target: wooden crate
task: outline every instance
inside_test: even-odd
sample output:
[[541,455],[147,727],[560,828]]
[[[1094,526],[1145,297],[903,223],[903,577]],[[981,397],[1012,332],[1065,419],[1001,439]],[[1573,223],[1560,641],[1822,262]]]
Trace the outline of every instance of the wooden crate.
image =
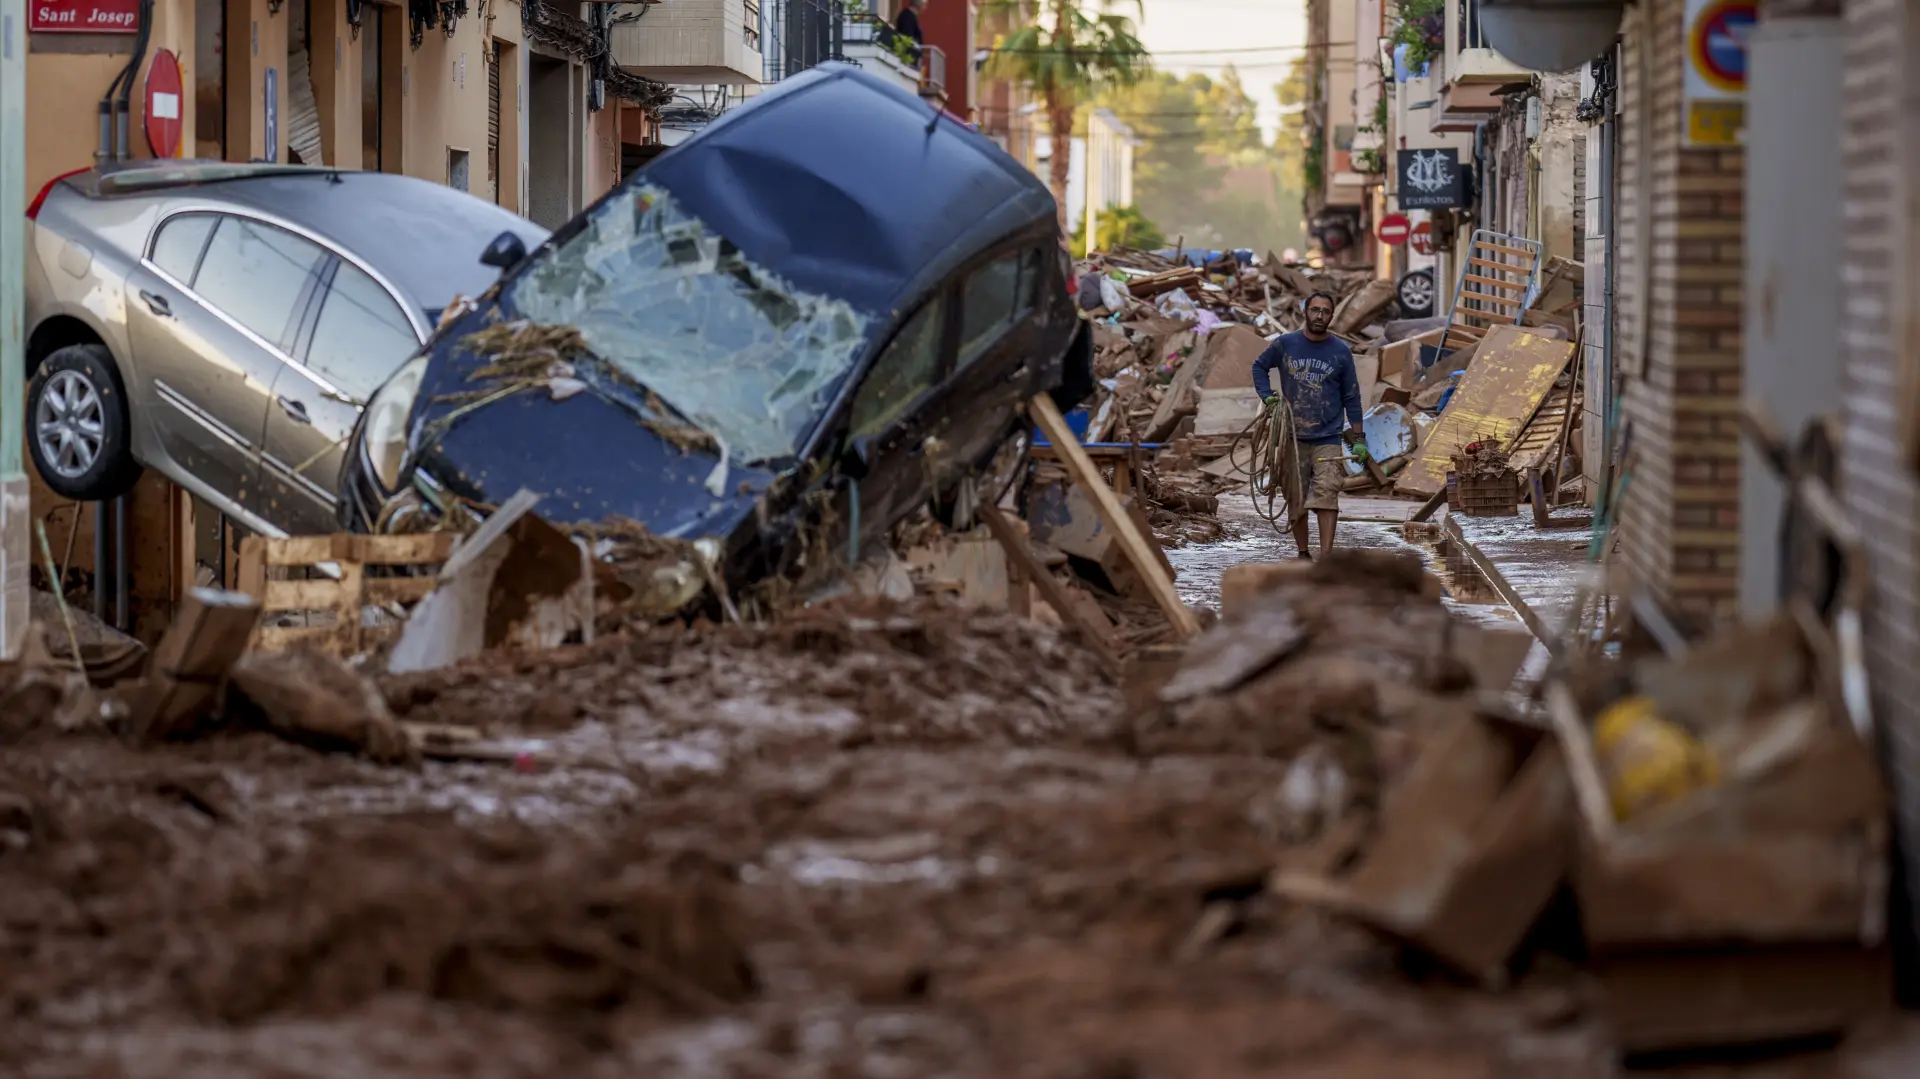
[[[401,621],[389,615],[375,614],[370,625],[367,609],[384,610],[394,603],[408,609],[436,587],[438,568],[451,555],[456,537],[452,532],[412,535],[376,536],[346,534],[281,538],[247,537],[240,545],[239,589],[260,601],[262,612],[251,646],[275,652],[303,642],[316,643],[333,654],[344,657],[362,652],[396,635]],[[369,566],[419,570],[413,574],[368,575]],[[339,569],[337,578],[323,574],[319,567],[331,564]],[[292,613],[302,625],[274,625]]]
[[1519,490],[1518,477],[1512,473],[1495,476],[1466,476],[1450,471],[1447,475],[1447,500],[1449,511],[1477,517],[1514,516],[1518,514]]

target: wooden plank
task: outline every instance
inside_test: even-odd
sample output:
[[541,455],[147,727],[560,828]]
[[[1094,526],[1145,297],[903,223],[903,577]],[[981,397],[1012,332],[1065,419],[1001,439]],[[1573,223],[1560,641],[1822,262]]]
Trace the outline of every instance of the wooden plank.
[[355,537],[360,541],[359,562],[371,565],[406,565],[444,562],[450,557],[457,537],[454,533],[438,532],[408,535],[391,535]]
[[418,576],[420,577],[367,578],[363,584],[365,602],[378,605],[393,603],[411,604],[417,602],[433,591],[438,583],[438,578],[434,576]]
[[260,598],[263,609],[270,611],[332,610],[339,606],[342,596],[339,582],[327,579],[310,580],[272,580],[265,582],[264,593]]
[[361,650],[360,639],[363,617],[363,596],[364,564],[357,561],[347,561],[340,564],[340,597],[335,609],[338,615],[334,626],[333,645],[336,655],[343,657],[352,655]]
[[130,703],[130,729],[145,737],[162,738],[193,726],[213,709],[228,673],[243,654],[256,626],[261,609],[256,598],[242,593],[196,588],[188,591],[168,629],[153,653],[148,676],[134,691]]
[[247,536],[240,541],[238,557],[237,590],[258,599],[264,599],[266,578],[265,573],[268,540],[259,536]]
[[1524,292],[1527,288],[1526,283],[1509,281],[1485,276],[1468,273],[1463,275],[1464,280],[1510,290]]
[[1525,276],[1531,276],[1531,267],[1501,262],[1475,257],[1471,257],[1467,260],[1469,265],[1475,265]]
[[1074,626],[1094,650],[1109,673],[1117,677],[1119,668],[1107,627],[1095,625],[1084,610],[1067,595],[1066,586],[1034,558],[1026,537],[1019,532],[996,505],[979,510],[980,517],[1007,554],[1010,566],[1038,587],[1043,597],[1067,624]]
[[1164,574],[1154,552],[1155,545],[1150,536],[1143,536],[1113,490],[1103,481],[1098,469],[1086,455],[1051,397],[1043,392],[1032,399],[1030,409],[1043,432],[1055,446],[1075,479],[1091,496],[1105,523],[1118,537],[1134,566],[1181,638],[1192,637],[1199,632],[1198,622],[1192,611],[1180,600],[1171,578]]
[[1402,492],[1426,496],[1443,489],[1451,455],[1475,438],[1491,436],[1511,443],[1520,434],[1542,400],[1550,393],[1573,355],[1572,342],[1543,337],[1513,326],[1495,327],[1484,339],[1438,423],[1429,431],[1413,461],[1400,473],[1396,487]]
[[303,642],[327,638],[335,632],[333,626],[304,627],[268,627],[259,628],[254,641],[256,647],[271,651],[279,651]]
[[1480,241],[1473,244],[1475,250],[1490,251],[1527,258],[1531,260],[1538,258],[1539,252],[1535,250],[1508,246]]
[[264,540],[265,564],[272,566],[304,566],[333,561],[345,557],[352,557],[348,553],[337,550],[334,536],[301,536]]
[[1523,308],[1524,304],[1517,299],[1479,292],[1463,290],[1460,294],[1461,299],[1478,300],[1510,308]]

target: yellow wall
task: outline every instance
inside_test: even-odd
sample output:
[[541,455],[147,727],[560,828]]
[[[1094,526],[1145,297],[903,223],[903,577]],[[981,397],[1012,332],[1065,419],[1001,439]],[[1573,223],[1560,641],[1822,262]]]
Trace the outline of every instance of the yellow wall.
[[[31,34],[27,73],[28,96],[27,125],[26,195],[29,200],[50,178],[92,165],[97,141],[99,100],[131,53],[89,54],[50,51],[82,47],[80,38]],[[145,80],[152,56],[160,49],[172,50],[180,61],[186,91],[182,101],[183,146],[189,154],[195,137],[191,90],[193,83],[193,0],[155,0],[153,30],[146,59],[137,73],[130,102],[129,147],[135,157],[150,157],[142,127]],[[117,40],[130,48],[131,35]]]

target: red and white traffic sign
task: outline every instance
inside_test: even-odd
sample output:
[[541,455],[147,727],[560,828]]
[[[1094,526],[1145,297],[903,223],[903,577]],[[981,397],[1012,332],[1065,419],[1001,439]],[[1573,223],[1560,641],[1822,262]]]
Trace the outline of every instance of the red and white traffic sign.
[[1389,245],[1398,246],[1407,242],[1411,231],[1411,225],[1408,217],[1400,213],[1392,213],[1382,218],[1378,224],[1376,231],[1380,241]]
[[135,34],[138,28],[139,0],[28,0],[28,30],[39,33],[74,33]]
[[1421,255],[1430,255],[1434,253],[1434,248],[1432,240],[1432,230],[1430,222],[1423,221],[1413,228],[1410,239],[1412,250]]
[[150,151],[156,158],[171,158],[178,154],[182,139],[182,112],[183,96],[182,73],[175,54],[163,48],[155,53],[146,79],[144,128]]

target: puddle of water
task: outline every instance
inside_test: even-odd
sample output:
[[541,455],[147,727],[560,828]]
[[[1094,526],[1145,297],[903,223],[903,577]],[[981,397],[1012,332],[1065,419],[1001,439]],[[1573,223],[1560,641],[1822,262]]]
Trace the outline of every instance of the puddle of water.
[[[1464,552],[1448,552],[1439,527],[1431,525],[1402,525],[1371,521],[1341,521],[1336,532],[1337,548],[1412,549],[1420,552],[1427,565],[1442,581],[1446,606],[1474,624],[1512,624],[1518,618]],[[1215,544],[1192,545],[1166,552],[1176,572],[1176,584],[1184,602],[1218,610],[1221,578],[1227,568],[1237,564],[1284,561],[1297,557],[1292,538],[1280,536],[1241,500],[1223,495],[1219,515],[1231,538]],[[1314,527],[1311,539],[1317,544],[1319,531]]]

